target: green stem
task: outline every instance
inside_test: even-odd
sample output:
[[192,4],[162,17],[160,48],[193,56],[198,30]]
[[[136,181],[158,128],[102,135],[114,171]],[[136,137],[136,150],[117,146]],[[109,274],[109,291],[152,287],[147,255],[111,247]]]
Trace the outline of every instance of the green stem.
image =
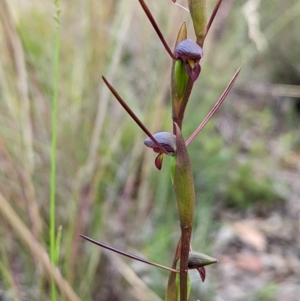
[[188,291],[188,261],[192,228],[194,215],[195,197],[194,185],[192,172],[189,157],[183,137],[177,124],[175,122],[176,142],[176,161],[174,173],[174,191],[176,196],[181,230],[181,240],[180,263],[180,301],[187,301]]
[[[59,0],[54,0],[56,10],[55,17],[56,24],[55,45],[54,70],[54,84],[53,89],[52,112],[52,125],[51,154],[51,160],[50,183],[50,227],[49,231],[50,241],[50,257],[52,264],[56,264],[56,254],[55,231],[55,205],[56,183],[56,155],[57,133],[57,121],[58,91],[59,69],[60,40],[60,22],[59,18],[60,10],[60,5]],[[56,288],[54,280],[52,278],[51,283],[51,300],[56,301],[57,297]]]

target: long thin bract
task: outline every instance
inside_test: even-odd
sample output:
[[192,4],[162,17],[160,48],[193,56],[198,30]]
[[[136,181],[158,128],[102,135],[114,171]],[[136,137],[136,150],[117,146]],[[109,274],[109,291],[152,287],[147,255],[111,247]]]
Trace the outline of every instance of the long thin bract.
[[147,260],[138,256],[128,253],[112,247],[106,244],[99,242],[88,237],[84,235],[80,234],[79,235],[79,236],[99,246],[104,248],[122,255],[147,264],[161,268],[175,273],[179,273],[179,271],[175,269],[164,266]]
[[226,88],[217,102],[209,113],[198,127],[194,132],[186,141],[186,146],[190,145],[189,144],[198,134],[204,127],[212,117],[221,105],[227,96],[236,80],[237,76],[239,75],[240,69],[240,67],[236,72]]

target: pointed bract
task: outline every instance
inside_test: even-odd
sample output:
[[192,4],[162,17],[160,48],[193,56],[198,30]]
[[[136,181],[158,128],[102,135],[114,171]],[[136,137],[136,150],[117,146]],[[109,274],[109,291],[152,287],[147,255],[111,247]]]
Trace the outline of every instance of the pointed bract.
[[145,126],[134,113],[126,103],[123,99],[114,88],[106,79],[103,75],[102,78],[104,82],[120,104],[132,118],[139,126],[144,132],[153,142],[161,151],[163,153],[167,153],[167,152],[155,139],[150,132]]
[[227,86],[219,99],[212,109],[205,118],[202,122],[194,132],[187,140],[186,142],[186,146],[193,140],[204,127],[207,123],[212,117],[221,105],[227,96],[235,82],[239,74],[240,70],[240,67],[236,72]]
[[160,39],[163,45],[168,53],[173,60],[174,58],[175,60],[174,55],[169,47],[160,30],[151,13],[144,0],[138,0],[143,9],[152,25]]
[[171,271],[173,273],[177,273],[179,272],[175,269],[167,267],[164,266],[150,261],[140,257],[123,251],[115,248],[103,243],[99,242],[84,235],[80,234],[79,235],[79,236],[92,243],[101,247],[109,250],[122,255],[141,262],[157,267],[161,268],[165,270]]
[[217,13],[222,2],[222,0],[218,0],[214,8],[211,16],[206,27],[206,35],[207,35],[212,24]]

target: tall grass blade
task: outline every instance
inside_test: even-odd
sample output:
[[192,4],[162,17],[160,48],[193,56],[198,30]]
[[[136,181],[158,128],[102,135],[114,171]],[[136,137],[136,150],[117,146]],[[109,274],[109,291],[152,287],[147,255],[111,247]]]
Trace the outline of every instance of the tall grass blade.
[[[52,128],[51,151],[51,160],[50,183],[50,227],[49,231],[50,241],[50,255],[51,263],[55,265],[56,259],[55,226],[55,205],[56,183],[56,155],[57,133],[57,123],[58,91],[59,69],[60,40],[60,0],[54,0],[55,7],[56,11],[55,14],[56,30],[55,39],[54,74],[53,73],[54,80],[53,89],[52,112],[52,123],[51,128]],[[56,287],[55,284],[54,279],[51,279],[51,300],[56,301],[57,299]]]

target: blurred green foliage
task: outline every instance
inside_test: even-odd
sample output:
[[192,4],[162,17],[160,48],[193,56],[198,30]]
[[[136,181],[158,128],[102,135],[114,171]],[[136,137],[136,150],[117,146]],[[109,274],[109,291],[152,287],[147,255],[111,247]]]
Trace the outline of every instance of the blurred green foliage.
[[269,283],[269,284],[261,288],[256,294],[257,295],[250,300],[257,301],[271,301],[275,299],[276,297],[276,284],[272,283]]
[[257,176],[253,167],[252,164],[248,162],[235,167],[234,172],[230,172],[228,176],[225,194],[225,201],[228,206],[244,210],[250,207],[261,207],[273,205],[278,199],[278,195],[274,191],[272,185],[270,181],[265,175],[261,176]]

